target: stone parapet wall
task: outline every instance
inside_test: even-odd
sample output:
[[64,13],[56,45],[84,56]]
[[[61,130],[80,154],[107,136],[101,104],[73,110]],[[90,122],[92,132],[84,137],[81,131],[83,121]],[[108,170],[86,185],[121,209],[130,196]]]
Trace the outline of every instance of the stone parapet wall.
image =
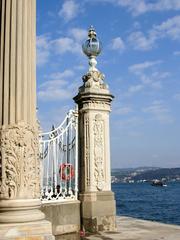
[[61,235],[75,232],[79,233],[80,229],[80,201],[76,200],[78,201],[66,202],[54,202],[42,204],[41,210],[46,215],[46,219],[50,221],[52,224],[52,230],[54,235]]

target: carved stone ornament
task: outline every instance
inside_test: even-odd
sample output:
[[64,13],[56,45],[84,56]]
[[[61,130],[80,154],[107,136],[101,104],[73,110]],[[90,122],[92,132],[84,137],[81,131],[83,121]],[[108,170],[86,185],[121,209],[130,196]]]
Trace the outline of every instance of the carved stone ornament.
[[84,84],[80,89],[81,91],[83,88],[87,88],[104,89],[108,89],[107,83],[106,85],[103,81],[105,77],[101,72],[97,71],[90,71],[82,77]]
[[110,107],[111,107],[109,102],[100,101],[94,100],[92,100],[83,104],[83,108],[85,109],[89,108],[88,109],[92,108],[91,109],[101,110],[105,110],[109,111],[111,110]]
[[94,132],[94,175],[97,189],[100,191],[103,190],[104,186],[104,181],[105,183],[104,177],[105,179],[104,172],[104,122],[101,115],[100,114],[96,114],[94,122],[93,130]]
[[85,162],[86,170],[86,186],[89,187],[90,185],[90,160],[89,153],[90,155],[89,147],[90,149],[89,144],[89,136],[90,138],[89,134],[90,136],[89,131],[89,119],[86,115],[84,120],[85,124],[85,133],[84,131],[85,137],[85,160],[86,164]]
[[12,125],[4,126],[0,129],[0,199],[7,199],[38,198],[40,193],[40,181],[39,177],[40,171],[38,153],[39,155],[39,147],[38,136],[37,131],[30,126],[22,122],[17,124]]

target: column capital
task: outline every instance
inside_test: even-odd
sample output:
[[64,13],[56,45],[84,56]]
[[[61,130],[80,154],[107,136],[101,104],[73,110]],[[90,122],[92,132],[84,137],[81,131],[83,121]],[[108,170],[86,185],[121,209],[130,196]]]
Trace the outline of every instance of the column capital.
[[92,71],[90,72],[89,72],[85,75],[82,77],[84,83],[83,84],[79,89],[79,90],[78,94],[74,97],[74,101],[79,105],[79,110],[83,108],[83,109],[87,109],[87,108],[91,109],[108,110],[110,111],[111,101],[112,101],[114,97],[110,92],[108,86],[104,81],[104,76],[101,72],[97,71]]

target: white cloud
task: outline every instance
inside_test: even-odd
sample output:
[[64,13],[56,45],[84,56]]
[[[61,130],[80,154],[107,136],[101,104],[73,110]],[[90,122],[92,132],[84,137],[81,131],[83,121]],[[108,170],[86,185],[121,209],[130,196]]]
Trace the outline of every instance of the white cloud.
[[71,78],[74,76],[74,72],[71,70],[66,70],[63,72],[59,72],[49,75],[49,80],[46,81],[39,86],[38,92],[38,96],[39,100],[44,101],[50,101],[65,100],[73,98],[74,86],[75,88],[74,83],[71,83],[69,78]]
[[130,11],[134,14],[132,15],[138,15],[146,12],[147,11],[147,7],[146,3],[142,0],[117,0],[117,4],[120,6],[125,7],[127,7],[129,11]]
[[72,0],[68,0],[64,2],[61,9],[60,8],[59,15],[60,17],[65,18],[63,19],[67,22],[75,18],[78,14],[80,9],[78,4],[74,1]]
[[155,61],[147,61],[140,63],[132,65],[129,67],[129,71],[133,74],[136,75],[141,82],[144,87],[147,86],[157,90],[162,88],[162,80],[168,78],[171,74],[168,72],[162,72],[157,70],[157,66],[163,62],[161,60],[157,60]]
[[111,3],[117,5],[115,6],[125,7],[135,16],[143,14],[148,12],[157,11],[164,11],[173,10],[175,11],[180,10],[180,1],[178,0],[157,0],[153,2],[154,1],[140,0],[94,0],[97,2],[106,2]]
[[157,120],[161,123],[171,123],[173,122],[173,118],[170,114],[170,112],[168,108],[164,105],[163,101],[153,101],[151,105],[147,106],[147,107],[142,109],[142,110],[144,113],[148,113],[152,115],[153,119],[153,120]]
[[50,45],[49,38],[45,35],[39,35],[41,36],[37,36],[36,42],[37,52],[36,56],[37,66],[42,66],[48,62],[50,55]]
[[161,60],[157,60],[155,61],[145,61],[145,62],[132,65],[128,68],[130,72],[137,74],[141,73],[142,71],[155,65],[162,63],[162,62]]
[[133,85],[128,88],[128,94],[132,94],[140,91],[143,89],[143,85],[139,84],[140,85]]
[[169,72],[162,72],[157,70],[157,66],[163,62],[161,60],[157,60],[155,61],[144,61],[144,62],[132,65],[128,67],[129,72],[136,76],[137,80],[141,82],[140,83],[135,85],[135,84],[129,86],[127,90],[124,95],[125,97],[129,97],[148,88],[154,90],[158,90],[162,88],[162,80],[167,78],[171,75],[170,74]]
[[38,120],[40,120],[40,124],[42,127],[43,131],[50,131],[52,128],[52,124],[56,127],[57,127],[61,124],[64,119],[64,118],[69,110],[70,109],[72,108],[72,104],[68,104],[68,103],[62,106],[59,105],[58,107],[52,105],[51,108],[48,109],[48,111],[38,111]]
[[40,90],[38,93],[39,100],[46,101],[50,101],[65,100],[70,99],[72,96],[72,94],[68,91],[64,89],[61,89],[53,88],[50,87],[44,90]]
[[136,31],[136,32],[131,33],[129,37],[128,36],[128,40],[132,47],[136,50],[148,50],[152,49],[152,48],[154,45],[154,39],[149,38],[144,35],[145,34],[140,31]]
[[155,25],[151,31],[150,32],[150,37],[156,39],[161,38],[168,37],[174,40],[180,40],[180,17],[179,15],[171,18],[170,18],[159,25]]
[[46,87],[47,88],[55,88],[59,86],[64,86],[68,84],[68,80],[74,76],[76,74],[71,70],[66,70],[63,72],[56,72],[51,74],[47,76],[44,77],[46,78],[51,79],[46,81],[41,84],[40,84],[39,88],[41,89]]
[[180,51],[176,51],[173,53],[175,56],[179,56],[180,55]]
[[132,131],[129,131],[127,132],[130,137],[136,137],[134,138],[139,137],[140,137],[144,135],[142,132],[138,131],[130,130]]
[[128,107],[119,107],[113,110],[114,113],[120,115],[127,115],[133,111],[132,108],[127,106]]
[[73,28],[69,30],[69,34],[78,42],[82,42],[83,40],[87,38],[87,33],[88,35],[87,30],[80,28]]
[[180,17],[179,15],[171,18],[170,18],[163,22],[159,25],[155,25],[148,31],[146,35],[142,32],[141,31],[137,31],[133,32],[129,35],[128,40],[131,46],[136,50],[149,50],[156,46],[157,39],[158,40],[164,38],[169,38],[172,40],[180,40]]
[[52,44],[52,46],[56,54],[63,54],[67,52],[80,54],[81,52],[81,45],[73,39],[68,37],[62,37],[57,39],[56,39],[51,42]]
[[52,40],[51,43],[52,47],[56,54],[60,54],[60,55],[68,52],[71,53],[81,55],[82,53],[82,49],[81,44],[82,46],[82,42],[86,37],[87,39],[87,30],[80,28],[72,28],[67,31],[67,37],[62,37]]
[[174,99],[180,101],[180,93],[176,93],[173,97]]
[[82,49],[81,45],[83,40],[87,37],[87,32],[85,29],[79,28],[73,28],[68,30],[67,31],[67,36],[54,39],[50,38],[47,34],[43,35],[37,36],[37,42],[36,40],[37,48],[37,65],[40,66],[44,65],[49,61],[50,57],[56,54],[58,54],[62,55],[68,53],[79,55],[82,55]]
[[86,66],[84,65],[79,64],[81,65],[75,65],[73,68],[76,70],[81,71],[86,69]]
[[75,75],[74,71],[73,71],[69,69],[66,70],[62,72],[58,72],[50,74],[49,78],[50,77],[52,79],[60,79],[73,77]]
[[112,40],[112,41],[110,45],[110,48],[114,50],[117,50],[121,52],[125,50],[125,45],[122,39],[120,38],[122,37],[117,37],[113,39]]
[[132,128],[135,129],[135,127],[139,126],[144,124],[144,120],[142,118],[135,116],[131,116],[133,117],[126,117],[126,119],[119,119],[115,122],[114,122],[116,129],[124,129],[122,130],[127,129],[125,130],[129,129],[128,130]]
[[152,73],[152,77],[154,77],[158,79],[164,79],[171,76],[172,75],[168,72],[161,72],[157,71]]

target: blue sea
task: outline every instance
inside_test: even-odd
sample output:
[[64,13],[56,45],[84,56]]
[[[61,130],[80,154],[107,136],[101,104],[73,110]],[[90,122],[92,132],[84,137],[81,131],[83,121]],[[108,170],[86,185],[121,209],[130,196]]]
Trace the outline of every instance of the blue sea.
[[130,184],[122,183],[112,184],[112,189],[115,193],[117,208],[117,215],[129,216],[142,219],[155,221],[172,224],[176,224],[180,225],[180,181],[175,183],[168,183],[166,187],[154,187],[147,183],[138,183]]

